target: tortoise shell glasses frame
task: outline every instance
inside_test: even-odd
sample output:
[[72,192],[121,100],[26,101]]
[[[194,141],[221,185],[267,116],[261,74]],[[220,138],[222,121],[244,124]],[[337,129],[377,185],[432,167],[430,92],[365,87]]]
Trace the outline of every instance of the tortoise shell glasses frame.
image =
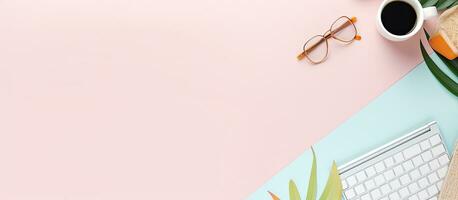
[[[346,44],[352,43],[355,40],[361,40],[361,36],[358,33],[355,24],[358,18],[354,17],[350,18],[346,16],[341,16],[333,22],[328,30],[322,35],[316,35],[312,37],[305,42],[303,46],[303,50],[297,57],[298,60],[301,60],[305,58],[314,64],[318,64],[326,60],[329,51],[328,48],[328,39],[332,38]],[[320,56],[318,58],[314,58],[310,55],[315,51],[316,56]],[[319,49],[322,52],[318,52]]]

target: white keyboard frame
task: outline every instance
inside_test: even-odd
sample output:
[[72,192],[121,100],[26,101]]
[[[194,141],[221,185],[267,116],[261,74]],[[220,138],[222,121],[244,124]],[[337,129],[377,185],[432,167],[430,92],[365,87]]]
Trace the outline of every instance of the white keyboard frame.
[[389,156],[392,156],[397,153],[402,151],[406,148],[410,147],[412,144],[419,143],[417,142],[425,137],[419,137],[422,136],[430,137],[433,135],[438,134],[445,149],[447,157],[450,159],[450,155],[446,145],[443,137],[440,132],[437,122],[433,121],[422,127],[409,133],[390,142],[363,155],[356,158],[345,164],[338,167],[339,173],[342,180],[357,173],[366,168],[373,165]]

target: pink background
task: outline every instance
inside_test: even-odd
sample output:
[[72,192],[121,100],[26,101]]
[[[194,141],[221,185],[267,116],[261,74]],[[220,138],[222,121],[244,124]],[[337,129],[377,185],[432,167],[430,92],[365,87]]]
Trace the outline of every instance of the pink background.
[[[250,0],[110,0],[39,0],[1,0],[0,8],[0,199],[43,200],[63,199],[67,200],[86,199],[243,199],[306,149],[368,103],[420,62],[418,38],[402,43],[389,43],[376,33],[374,19],[380,0]],[[330,40],[330,57],[324,64],[312,66],[305,62],[296,62],[295,57],[306,37],[325,32],[333,20],[341,15],[357,16],[362,41],[346,46]]]

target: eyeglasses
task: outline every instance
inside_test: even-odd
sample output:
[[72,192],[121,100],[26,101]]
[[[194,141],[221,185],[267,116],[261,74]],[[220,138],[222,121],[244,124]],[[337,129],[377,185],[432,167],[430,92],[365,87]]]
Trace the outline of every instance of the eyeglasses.
[[303,52],[298,55],[296,59],[301,60],[306,57],[310,62],[314,64],[318,64],[326,60],[328,53],[328,39],[333,38],[337,40],[346,44],[352,43],[355,40],[361,40],[361,36],[357,34],[357,27],[353,24],[357,21],[356,17],[350,18],[346,16],[340,16],[337,20],[333,22],[329,30],[328,30],[322,35],[318,35],[314,36],[305,42],[303,46]]

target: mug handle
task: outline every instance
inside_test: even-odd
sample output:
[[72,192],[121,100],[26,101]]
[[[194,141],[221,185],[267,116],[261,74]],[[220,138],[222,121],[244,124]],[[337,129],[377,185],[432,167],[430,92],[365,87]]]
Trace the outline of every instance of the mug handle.
[[433,7],[429,7],[423,8],[424,19],[427,20],[432,18],[438,15],[438,13],[436,7],[432,6]]

